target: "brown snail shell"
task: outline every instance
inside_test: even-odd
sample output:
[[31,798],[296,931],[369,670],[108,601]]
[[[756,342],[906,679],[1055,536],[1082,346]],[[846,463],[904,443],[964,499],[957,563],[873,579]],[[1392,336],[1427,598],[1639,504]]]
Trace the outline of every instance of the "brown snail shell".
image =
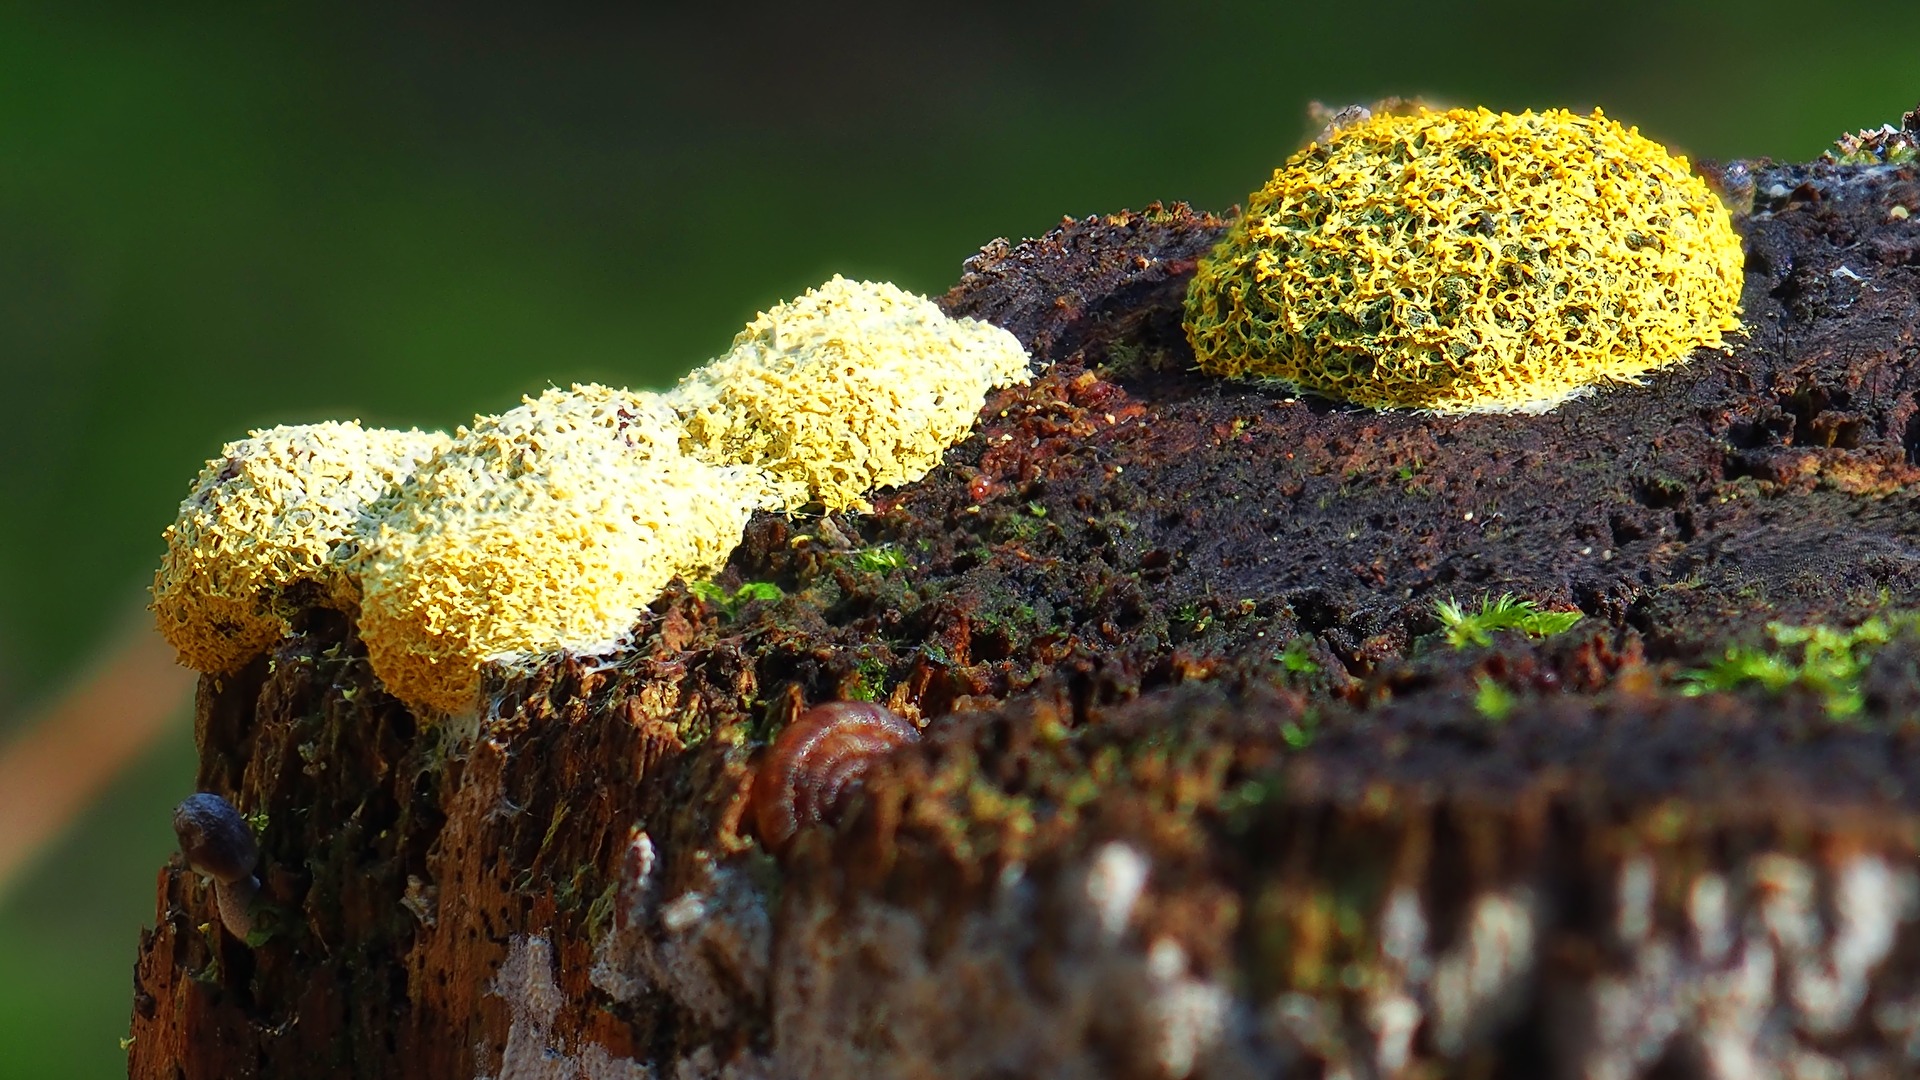
[[921,735],[911,723],[892,711],[874,703],[841,701],[821,704],[801,714],[781,732],[755,774],[751,796],[755,825],[762,843],[777,855],[802,828],[836,822],[874,764],[899,747],[917,742]]

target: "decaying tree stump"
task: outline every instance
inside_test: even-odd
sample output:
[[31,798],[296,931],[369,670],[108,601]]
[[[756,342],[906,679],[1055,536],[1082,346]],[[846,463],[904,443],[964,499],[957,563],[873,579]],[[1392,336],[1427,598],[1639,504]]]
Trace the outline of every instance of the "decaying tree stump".
[[[130,1070],[135,1078],[335,1077],[1899,1076],[1920,1065],[1920,636],[1901,618],[1920,583],[1920,182],[1912,165],[1755,167],[1742,345],[1540,416],[1431,416],[1341,407],[1195,373],[1178,325],[1184,282],[1224,224],[1182,207],[1068,222],[1038,241],[988,246],[942,304],[1009,328],[1048,366],[1035,382],[991,397],[975,434],[925,481],[882,495],[871,515],[755,519],[714,596],[670,590],[618,655],[494,673],[477,732],[421,724],[376,684],[349,618],[319,609],[239,676],[201,681],[199,783],[256,816],[268,930],[250,946],[221,931],[210,887],[176,861],[160,872],[157,917],[138,957]],[[756,835],[748,793],[770,738],[800,704],[873,698],[924,724],[924,740],[880,757],[834,824],[803,829],[774,856]],[[1770,686],[1704,675],[1738,642],[1790,669],[1796,654],[1765,626],[1850,628],[1878,612],[1891,628],[1844,687],[1789,673]],[[1508,592],[1587,616],[1567,633],[1451,645],[1435,608]],[[749,581],[778,585],[777,600],[734,594]]]

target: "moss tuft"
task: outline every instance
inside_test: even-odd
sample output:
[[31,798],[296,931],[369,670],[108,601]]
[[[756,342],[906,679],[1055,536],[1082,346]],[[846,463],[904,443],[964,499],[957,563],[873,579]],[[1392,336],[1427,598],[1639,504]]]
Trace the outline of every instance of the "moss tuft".
[[1514,598],[1511,594],[1504,593],[1498,598],[1483,597],[1477,611],[1471,611],[1453,601],[1436,601],[1435,613],[1440,620],[1447,643],[1455,649],[1490,645],[1493,633],[1511,631],[1531,637],[1549,637],[1569,630],[1583,618],[1582,613],[1546,611],[1528,600]]
[[1829,716],[1843,721],[1860,715],[1867,702],[1860,683],[1876,652],[1899,634],[1920,633],[1920,615],[1899,613],[1873,616],[1853,627],[1844,629],[1822,625],[1798,626],[1774,622],[1766,626],[1773,648],[1738,645],[1730,647],[1711,665],[1681,673],[1681,692],[1690,696],[1756,687],[1774,695],[1798,689],[1819,696]]

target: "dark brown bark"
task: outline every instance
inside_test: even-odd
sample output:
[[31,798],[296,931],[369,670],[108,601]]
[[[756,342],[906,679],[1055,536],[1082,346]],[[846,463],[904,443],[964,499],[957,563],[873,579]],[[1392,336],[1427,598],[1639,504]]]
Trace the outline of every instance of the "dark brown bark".
[[[276,933],[251,949],[220,932],[209,889],[176,863],[161,871],[158,916],[136,968],[133,1077],[805,1076],[1736,1075],[1745,1067],[1904,1076],[1920,1062],[1920,635],[1903,630],[1872,656],[1853,715],[1807,687],[1686,696],[1680,676],[1779,622],[1844,626],[1909,606],[1920,572],[1920,183],[1911,167],[1760,169],[1748,238],[1745,344],[1538,416],[1389,416],[1199,376],[1179,334],[1180,290],[1222,222],[1178,208],[1067,223],[1041,240],[983,250],[944,305],[1007,326],[1050,366],[1034,384],[995,395],[974,435],[925,481],[883,496],[870,516],[754,521],[723,582],[772,581],[787,595],[728,612],[675,588],[643,620],[625,653],[494,674],[477,734],[421,725],[376,685],[348,618],[319,610],[244,674],[200,686],[201,785],[258,814]],[[802,831],[775,859],[753,838],[746,798],[757,756],[797,697],[807,703],[874,695],[925,723],[925,740],[884,759],[838,824]],[[1587,613],[1571,633],[1456,650],[1437,640],[1434,601],[1508,592]]]

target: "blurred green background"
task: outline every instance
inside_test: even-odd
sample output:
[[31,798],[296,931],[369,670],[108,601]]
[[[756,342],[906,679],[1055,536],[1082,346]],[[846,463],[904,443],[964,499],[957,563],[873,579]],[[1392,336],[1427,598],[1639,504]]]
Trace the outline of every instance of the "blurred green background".
[[[51,702],[142,596],[164,526],[201,462],[252,426],[348,417],[385,425],[452,426],[548,385],[588,379],[657,388],[718,351],[753,313],[839,270],[940,293],[982,242],[1040,234],[1061,218],[1176,198],[1219,209],[1237,202],[1298,144],[1309,98],[1340,105],[1396,93],[1499,107],[1598,106],[1695,156],[1809,158],[1844,129],[1895,121],[1920,98],[1920,68],[1898,43],[1920,40],[1920,6],[1887,4],[1721,3],[979,3],[933,8],[861,3],[558,15],[403,1],[378,5],[17,5],[0,18],[0,365],[15,413],[0,438],[0,743]],[[193,753],[185,719],[0,900],[0,1077],[120,1076],[137,928],[152,917],[154,872],[173,848],[166,809],[191,788]]]

